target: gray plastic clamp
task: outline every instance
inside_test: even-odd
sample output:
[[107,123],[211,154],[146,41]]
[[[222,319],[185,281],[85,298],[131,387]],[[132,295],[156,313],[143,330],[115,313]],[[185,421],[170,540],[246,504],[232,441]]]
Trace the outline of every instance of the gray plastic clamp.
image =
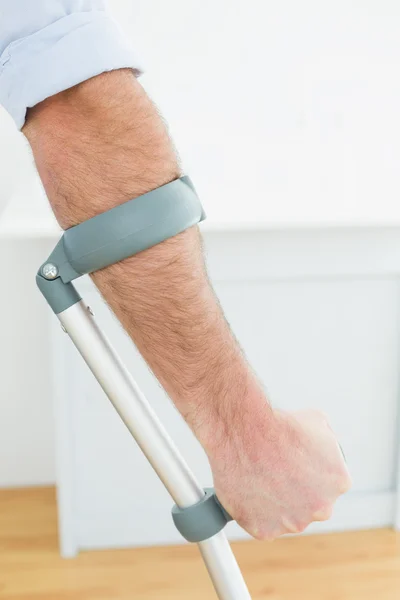
[[66,231],[48,259],[41,267],[37,275],[37,284],[56,315],[81,300],[71,282],[85,274],[94,272],[121,261],[177,235],[205,218],[205,214],[190,177],[184,176],[154,190],[98,215]]
[[231,516],[226,512],[219,501],[213,488],[206,488],[204,498],[197,503],[186,508],[180,508],[175,505],[172,510],[172,515],[174,523],[178,530],[185,539],[190,542],[200,542],[209,539],[221,531],[227,523],[233,520]]

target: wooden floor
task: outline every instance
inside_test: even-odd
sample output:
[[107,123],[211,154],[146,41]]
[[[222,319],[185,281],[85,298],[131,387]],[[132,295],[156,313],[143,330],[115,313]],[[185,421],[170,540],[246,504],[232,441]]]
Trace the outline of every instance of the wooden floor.
[[[186,546],[170,548],[83,553],[75,560],[63,560],[58,557],[56,515],[54,490],[49,488],[19,491],[0,491],[0,600],[7,600],[211,600],[215,600],[215,595],[196,548]],[[352,533],[284,539],[273,543],[243,542],[233,546],[249,585],[253,600],[400,600],[400,536],[388,530]]]

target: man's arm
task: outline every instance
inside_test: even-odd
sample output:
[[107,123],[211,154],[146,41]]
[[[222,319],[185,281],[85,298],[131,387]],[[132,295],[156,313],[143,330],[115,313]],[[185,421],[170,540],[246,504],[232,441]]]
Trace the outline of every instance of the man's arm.
[[[218,422],[223,413],[232,420],[239,409],[243,416],[247,402],[252,411],[261,410],[267,413],[270,409],[262,391],[233,337],[207,278],[198,227],[193,228],[145,252],[93,274],[92,278],[152,369],[187,421],[206,445],[213,443],[221,426],[211,435],[210,424]],[[155,107],[129,70],[105,74],[44,102],[28,113],[27,123],[23,131],[31,143],[38,170],[59,223],[65,229],[180,177],[181,172],[177,157],[166,128]],[[233,388],[240,399],[240,408],[232,394]]]
[[[313,520],[328,519],[335,499],[349,487],[349,477],[336,441],[323,416],[318,413],[286,414],[273,411],[229,328],[206,275],[199,232],[195,227],[155,247],[92,275],[93,280],[206,450],[212,467],[217,493],[227,509],[254,536],[263,539],[302,530]],[[45,101],[30,111],[24,132],[30,142],[39,172],[59,223],[67,228],[179,177],[181,173],[176,155],[165,126],[156,109],[130,71],[115,71],[95,78]]]

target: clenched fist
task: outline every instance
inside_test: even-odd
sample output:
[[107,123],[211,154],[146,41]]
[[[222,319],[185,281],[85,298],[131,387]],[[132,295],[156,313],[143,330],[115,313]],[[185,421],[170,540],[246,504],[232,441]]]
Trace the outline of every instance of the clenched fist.
[[340,446],[323,413],[310,410],[291,413],[276,411],[254,416],[253,426],[247,427],[246,432],[230,438],[228,442],[209,454],[217,496],[225,508],[240,525],[257,539],[272,540],[284,534],[301,532],[314,521],[323,521],[330,518],[334,504],[338,497],[349,490],[351,481]]

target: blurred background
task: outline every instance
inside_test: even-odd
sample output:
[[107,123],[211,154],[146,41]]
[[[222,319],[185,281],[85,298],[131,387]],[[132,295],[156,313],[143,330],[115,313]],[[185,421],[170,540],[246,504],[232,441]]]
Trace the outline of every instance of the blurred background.
[[[166,118],[186,169],[194,181],[209,216],[203,227],[211,278],[234,330],[276,406],[291,409],[314,406],[327,412],[344,448],[354,481],[353,491],[339,502],[332,521],[310,528],[311,535],[267,545],[245,541],[235,546],[255,598],[349,600],[381,597],[390,600],[400,596],[400,558],[395,531],[400,524],[400,489],[397,476],[400,441],[398,422],[400,326],[400,110],[400,5],[394,0],[317,1],[193,0],[110,0],[113,11],[137,49],[146,70],[142,82]],[[52,589],[47,598],[214,598],[197,556],[185,547],[174,554],[132,554],[137,569],[145,565],[143,587],[123,570],[133,563],[121,553],[80,554],[78,559],[58,562],[58,552],[70,559],[85,550],[161,546],[181,543],[169,517],[171,502],[35,288],[35,272],[61,237],[37,177],[28,148],[7,114],[0,109],[0,262],[3,292],[0,298],[0,510],[0,561],[17,571],[18,556],[10,560],[4,551],[25,541],[30,549],[52,548]],[[212,483],[203,452],[152,377],[137,352],[87,280],[81,280],[80,289],[201,481],[206,485]],[[13,591],[11,578],[0,586],[0,599],[46,597],[41,577]],[[115,562],[117,585],[104,592],[86,583],[89,570],[95,579]],[[173,555],[177,581],[167,579],[172,567],[153,573],[156,558],[163,564]],[[247,539],[235,524],[228,529],[232,539]],[[58,527],[56,521],[55,485],[58,490]]]

